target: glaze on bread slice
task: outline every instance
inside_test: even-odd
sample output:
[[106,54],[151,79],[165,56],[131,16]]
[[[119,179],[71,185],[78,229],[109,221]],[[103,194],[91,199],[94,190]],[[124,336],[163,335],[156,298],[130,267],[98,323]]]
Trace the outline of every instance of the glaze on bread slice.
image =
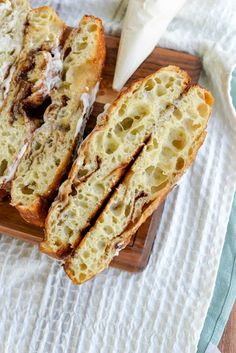
[[63,257],[78,244],[84,231],[89,227],[91,221],[100,209],[104,201],[109,195],[141,148],[149,137],[154,127],[158,127],[164,118],[164,112],[167,107],[184,92],[189,83],[188,75],[176,67],[171,66],[161,69],[143,80],[138,81],[120,95],[99,119],[96,127],[80,146],[78,157],[73,166],[67,181],[61,186],[58,197],[51,208],[46,223],[46,233],[45,240],[41,245],[41,250],[55,257]]
[[105,58],[105,46],[102,21],[94,17],[86,16],[81,20],[79,29],[73,29],[65,43],[62,53],[63,63],[60,80],[57,88],[54,89],[51,94],[52,103],[47,109],[44,115],[45,123],[38,129],[35,132],[25,154],[21,160],[17,170],[15,179],[12,184],[11,194],[12,198],[12,204],[17,207],[23,218],[29,222],[43,227],[49,203],[57,190],[63,176],[67,170],[72,158],[72,154],[77,143],[83,132],[84,124],[91,105],[95,99]]
[[30,6],[27,0],[0,0],[0,68],[0,110],[6,97],[10,86],[10,82],[15,69],[16,60],[22,48],[23,43],[24,29],[27,15],[30,9]]
[[0,153],[0,193],[8,190],[10,182],[14,175],[17,165],[25,150],[28,142],[32,133],[42,122],[42,110],[47,102],[48,96],[50,91],[56,83],[60,69],[60,65],[57,65],[60,52],[59,47],[65,28],[64,22],[60,20],[54,10],[49,7],[42,7],[30,11],[27,17],[27,22],[25,26],[25,32],[23,48],[17,61],[16,68],[11,81],[9,91],[0,114],[0,142],[1,146]]
[[80,284],[94,276],[108,266],[111,261],[129,242],[132,236],[140,226],[152,213],[159,205],[193,161],[206,135],[205,131],[210,114],[213,101],[211,94],[198,86],[192,86],[182,97],[166,110],[160,125],[154,128],[149,139],[123,180],[113,194],[105,208],[98,218],[95,224],[84,237],[76,249],[73,255],[68,258],[65,264],[65,270],[74,283]]

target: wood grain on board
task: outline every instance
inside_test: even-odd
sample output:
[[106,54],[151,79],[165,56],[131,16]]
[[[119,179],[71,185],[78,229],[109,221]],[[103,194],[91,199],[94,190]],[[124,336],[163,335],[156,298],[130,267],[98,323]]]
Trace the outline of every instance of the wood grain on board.
[[223,335],[220,342],[219,347],[221,353],[236,353],[236,301],[235,303],[227,324],[224,331]]
[[[161,217],[163,206],[162,204],[157,211],[143,224],[134,236],[130,244],[125,249],[121,251],[119,256],[115,258],[111,265],[125,270],[134,272],[144,269],[148,261]],[[129,80],[128,83],[151,74],[163,66],[172,65],[176,65],[187,71],[192,78],[192,82],[196,83],[199,78],[201,70],[201,63],[199,58],[189,54],[167,49],[156,48],[153,52],[137,70]],[[89,133],[95,124],[97,115],[102,111],[105,103],[110,103],[116,97],[118,93],[112,90],[112,84],[119,41],[119,38],[108,36],[106,37],[107,53],[106,63],[103,74],[103,78],[93,111],[88,122],[85,134]],[[8,202],[0,202],[0,232],[25,240],[35,243],[39,243],[43,238],[43,230],[29,224],[22,220],[17,211],[10,206]]]

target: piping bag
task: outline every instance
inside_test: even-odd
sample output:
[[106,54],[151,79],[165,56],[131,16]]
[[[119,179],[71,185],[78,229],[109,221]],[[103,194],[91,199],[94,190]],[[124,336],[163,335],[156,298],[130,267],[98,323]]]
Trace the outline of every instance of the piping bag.
[[128,6],[124,20],[119,47],[113,83],[113,89],[119,91],[134,72],[153,50],[157,43],[169,24],[179,11],[185,2],[187,0],[129,0]]

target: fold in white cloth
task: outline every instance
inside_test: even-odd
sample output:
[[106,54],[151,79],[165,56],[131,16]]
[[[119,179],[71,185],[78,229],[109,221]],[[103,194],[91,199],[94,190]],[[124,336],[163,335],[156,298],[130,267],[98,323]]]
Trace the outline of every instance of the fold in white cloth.
[[[69,352],[76,353],[146,353],[195,353],[200,334],[211,298],[213,290],[236,183],[236,117],[229,94],[229,82],[231,73],[236,60],[236,38],[235,34],[236,8],[232,0],[196,0],[187,2],[168,28],[158,45],[190,52],[202,56],[204,71],[201,77],[201,84],[211,89],[215,98],[214,112],[208,128],[208,136],[193,166],[184,177],[180,186],[171,193],[167,200],[154,247],[148,266],[143,273],[131,274],[110,268],[82,287],[77,287],[68,280],[59,264],[39,253],[37,248],[26,243],[2,235],[0,241],[0,352],[5,353],[43,353],[47,352],[56,353]],[[58,1],[46,1],[54,6],[65,20],[71,25],[77,24],[82,14],[87,13],[102,17],[107,31],[118,34],[127,2],[97,0],[77,1],[70,0]],[[44,1],[32,1],[33,5],[43,5]]]

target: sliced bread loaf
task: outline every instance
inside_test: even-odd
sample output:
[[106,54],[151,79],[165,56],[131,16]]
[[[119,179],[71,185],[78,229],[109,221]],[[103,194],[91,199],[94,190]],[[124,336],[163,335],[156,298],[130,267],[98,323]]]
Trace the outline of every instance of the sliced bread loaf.
[[99,119],[96,127],[80,146],[78,157],[73,166],[67,181],[61,186],[57,200],[53,203],[46,221],[46,231],[45,240],[41,244],[41,250],[55,257],[63,257],[80,242],[82,235],[90,225],[92,220],[101,208],[103,203],[117,184],[129,165],[151,135],[153,129],[161,125],[165,117],[165,109],[172,103],[186,90],[190,80],[187,74],[176,67],[171,66],[161,69],[152,75],[135,83],[128,89],[122,92],[119,96]]
[[12,203],[19,211],[24,219],[39,226],[43,226],[50,200],[54,196],[63,176],[66,172],[72,160],[72,154],[79,138],[82,136],[84,126],[90,107],[95,99],[105,58],[105,46],[102,22],[97,18],[88,16],[84,16],[78,29],[73,29],[65,43],[62,52],[62,70],[58,86],[51,93],[52,102],[45,112],[44,117],[45,122],[40,128],[36,130],[18,167],[11,191]]
[[48,96],[50,91],[56,83],[60,69],[60,41],[62,40],[65,28],[64,22],[60,20],[54,10],[49,7],[42,7],[30,11],[27,17],[27,22],[25,26],[25,30],[23,48],[17,61],[15,70],[10,85],[9,91],[0,114],[1,123],[0,126],[0,192],[8,191],[10,182],[14,175],[17,165],[25,150],[28,142],[32,133],[42,122],[42,112],[45,108],[45,104],[48,104]]
[[105,208],[98,218],[95,224],[84,237],[76,249],[73,255],[66,260],[65,269],[68,275],[75,283],[80,284],[91,278],[108,266],[114,256],[118,255],[119,251],[126,246],[137,229],[158,206],[193,161],[199,148],[203,142],[206,134],[205,130],[211,111],[213,100],[209,92],[197,86],[193,86],[177,101],[167,109],[162,118],[160,125],[154,127],[148,141],[123,180],[113,194]]
[[25,24],[27,15],[30,9],[30,6],[27,0],[2,0],[0,3],[0,71],[0,110],[6,97],[10,86],[10,82],[14,72],[15,68],[15,64],[18,56],[22,48],[23,42]]

